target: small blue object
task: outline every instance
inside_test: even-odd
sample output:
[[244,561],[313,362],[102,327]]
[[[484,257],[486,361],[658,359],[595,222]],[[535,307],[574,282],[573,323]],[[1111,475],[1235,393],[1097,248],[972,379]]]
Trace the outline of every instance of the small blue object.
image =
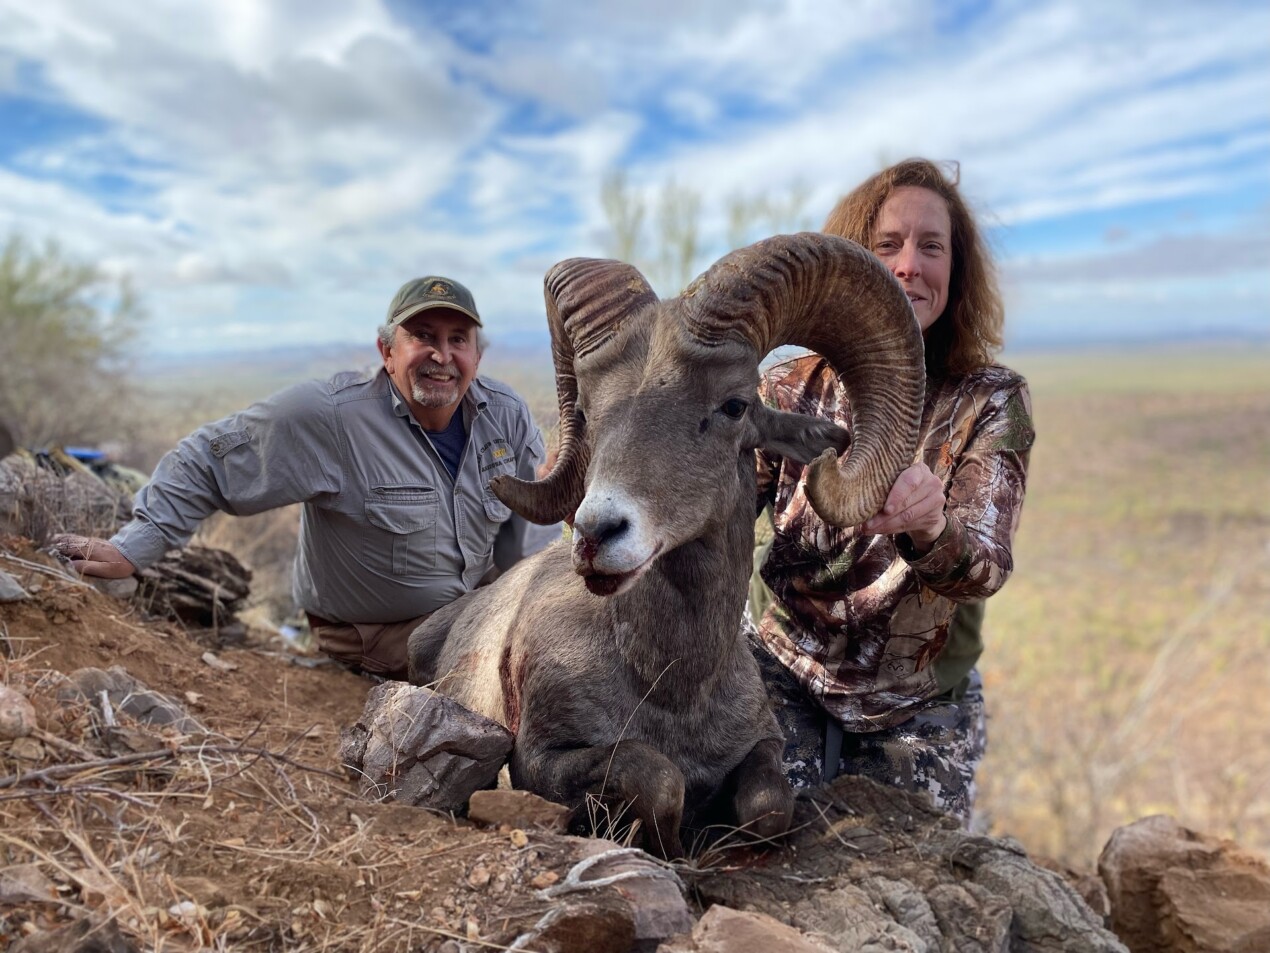
[[104,459],[107,455],[102,451],[94,448],[74,447],[64,447],[63,450],[69,455],[80,462],[89,463],[99,461]]

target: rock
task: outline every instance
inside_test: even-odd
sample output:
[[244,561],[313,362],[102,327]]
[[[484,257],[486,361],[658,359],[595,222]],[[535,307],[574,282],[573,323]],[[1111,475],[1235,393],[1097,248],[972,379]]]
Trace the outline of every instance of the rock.
[[545,850],[563,846],[567,852],[554,860],[553,878],[540,873],[532,882],[545,885],[535,893],[542,908],[530,919],[519,913],[515,918],[520,924],[512,935],[505,938],[515,949],[587,951],[592,950],[652,950],[667,937],[690,930],[694,919],[684,898],[682,882],[669,867],[639,849],[624,848],[610,841],[546,834],[542,841]]
[[210,667],[218,671],[225,673],[231,672],[237,670],[238,666],[236,663],[221,659],[212,652],[208,651],[202,654],[201,660]]
[[171,617],[212,633],[207,640],[214,648],[223,644],[220,635],[221,629],[228,629],[231,639],[242,637],[242,633],[232,628],[236,614],[250,593],[251,572],[229,552],[205,546],[191,545],[182,550],[169,551],[159,562],[139,573],[142,581],[136,598],[152,615]]
[[94,668],[80,669],[70,674],[68,684],[59,689],[57,698],[64,703],[85,701],[95,707],[100,706],[100,697],[103,690],[114,709],[125,713],[142,723],[163,727],[171,727],[183,734],[205,734],[207,730],[178,703],[167,696],[151,690],[133,677],[123,667],[115,666],[107,671]]
[[1033,857],[1034,861],[1040,866],[1059,874],[1072,886],[1101,921],[1104,926],[1110,927],[1110,902],[1106,887],[1100,877],[1094,872],[1079,871],[1056,860],[1046,857]]
[[8,754],[13,758],[21,761],[38,762],[43,761],[47,753],[43,744],[31,737],[21,737],[9,743]]
[[138,948],[122,934],[114,921],[96,923],[86,920],[81,920],[54,931],[42,931],[20,940],[11,947],[9,953],[139,953]]
[[566,901],[545,913],[532,930],[517,939],[517,949],[548,950],[558,953],[628,953],[635,948],[636,938],[633,913],[629,904],[618,895],[610,892]]
[[474,822],[492,827],[504,825],[521,829],[538,828],[562,833],[567,830],[570,809],[524,790],[493,789],[476,791],[471,796],[468,807],[468,818]]
[[1270,865],[1229,841],[1220,840],[1182,827],[1172,818],[1157,814],[1114,831],[1099,859],[1099,868],[1111,901],[1111,926],[1133,952],[1187,953],[1270,950]]
[[474,791],[493,785],[511,750],[513,736],[503,727],[428,689],[399,682],[386,682],[370,689],[362,716],[356,724],[342,732],[341,758],[363,796],[377,800],[390,797],[410,804],[445,811],[461,811]]
[[771,953],[776,950],[782,953],[832,953],[832,948],[808,937],[799,931],[768,916],[758,913],[737,911],[721,905],[713,905],[695,926],[689,938],[665,943],[658,947],[658,953]]
[[62,899],[58,893],[55,885],[42,871],[38,864],[14,864],[0,869],[0,904],[24,904],[34,902],[61,903]]
[[34,708],[24,695],[10,687],[0,684],[0,741],[9,741],[26,737],[36,728],[36,714]]
[[10,603],[28,599],[29,595],[13,576],[6,572],[0,570],[0,603]]
[[1123,953],[1124,948],[1064,879],[1032,863],[1016,843],[966,833],[922,798],[846,775],[828,787],[800,794],[788,846],[756,862],[740,851],[723,859],[719,864],[740,869],[705,875],[695,885],[698,900],[766,914],[842,951],[1018,950],[1033,953]]
[[91,584],[97,590],[110,597],[123,601],[130,599],[136,594],[139,584],[135,576],[130,575],[119,579],[109,579],[84,576],[84,580]]
[[629,903],[633,911],[636,941],[647,948],[673,935],[686,932],[692,928],[693,916],[684,898],[682,882],[668,867],[643,851],[629,848],[616,848],[612,841],[594,840],[584,841],[583,859],[570,871],[563,881],[545,889],[543,895],[555,897],[574,889],[581,889],[583,884],[612,880],[612,888]]

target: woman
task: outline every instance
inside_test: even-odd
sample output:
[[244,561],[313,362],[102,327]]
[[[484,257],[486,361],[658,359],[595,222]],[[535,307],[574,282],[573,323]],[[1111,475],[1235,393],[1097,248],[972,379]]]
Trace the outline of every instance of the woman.
[[[780,458],[759,457],[760,498],[773,507],[774,538],[762,575],[773,597],[758,623],[755,648],[788,741],[785,770],[794,786],[810,786],[846,772],[930,795],[937,805],[968,824],[974,800],[974,773],[984,751],[983,699],[977,671],[979,602],[1002,587],[1012,568],[1011,546],[1023,501],[1027,463],[1034,436],[1026,381],[990,358],[1001,342],[1003,309],[991,263],[958,186],[929,161],[913,158],[873,176],[836,205],[823,230],[858,241],[882,259],[906,291],[925,338],[927,383],[918,455],[892,486],[883,510],[859,527],[840,529],[823,523],[806,500],[802,466]],[[826,416],[850,430],[850,413],[844,393],[824,359],[811,355],[772,367],[761,382],[760,394],[770,406]]]

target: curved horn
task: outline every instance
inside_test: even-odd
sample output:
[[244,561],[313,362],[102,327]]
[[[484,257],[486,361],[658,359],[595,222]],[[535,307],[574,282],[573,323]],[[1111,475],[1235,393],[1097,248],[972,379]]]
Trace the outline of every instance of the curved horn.
[[904,291],[882,263],[854,241],[817,233],[776,236],[724,256],[684,292],[688,330],[701,342],[710,346],[731,338],[751,343],[761,357],[776,347],[789,344],[804,346],[826,357],[848,391],[852,416],[852,445],[841,463],[830,449],[811,463],[807,475],[807,495],[818,515],[835,526],[856,526],[880,510],[896,477],[915,457],[925,382],[922,334]]
[[497,477],[489,484],[498,498],[516,512],[534,523],[549,524],[568,518],[582,501],[589,458],[589,445],[579,433],[576,420],[577,382],[574,370],[575,359],[591,352],[617,333],[624,319],[659,301],[655,294],[635,267],[612,260],[574,258],[558,263],[549,270],[544,280],[544,294],[553,350],[559,408],[560,445],[556,462],[551,472],[540,481],[531,482],[508,476]]

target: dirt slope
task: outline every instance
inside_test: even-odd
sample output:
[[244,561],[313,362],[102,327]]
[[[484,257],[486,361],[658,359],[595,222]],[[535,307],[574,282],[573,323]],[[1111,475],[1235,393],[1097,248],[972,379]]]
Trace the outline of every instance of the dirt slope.
[[[360,714],[369,682],[330,666],[302,668],[269,643],[215,653],[234,670],[221,671],[201,659],[207,647],[173,624],[143,621],[131,607],[80,583],[32,567],[53,565],[21,539],[0,538],[0,566],[33,593],[28,600],[0,605],[0,682],[24,694],[37,709],[36,734],[0,746],[0,866],[38,863],[26,891],[0,880],[0,949],[24,934],[87,917],[111,917],[143,949],[395,950],[434,946],[449,936],[478,936],[493,928],[483,917],[489,899],[543,873],[547,866],[532,843],[411,808],[355,801],[337,762],[340,729]],[[170,696],[213,733],[199,750],[184,750],[189,740],[113,713],[111,729],[98,703],[58,701],[62,677],[80,669],[119,666],[147,686]],[[150,751],[157,757],[127,762]]]
[[[63,575],[24,540],[0,537],[0,564],[30,596],[0,606],[0,685],[29,699],[35,710],[34,731],[0,743],[0,948],[22,953],[133,953],[140,950],[437,951],[459,953],[512,948],[538,953],[629,953],[681,932],[712,902],[764,913],[833,949],[1002,949],[1035,951],[1124,951],[1074,891],[1055,874],[1036,868],[1013,843],[966,834],[923,800],[850,776],[798,800],[794,829],[780,849],[714,848],[671,871],[609,842],[534,830],[484,828],[416,808],[358,800],[338,762],[340,728],[357,720],[371,684],[333,667],[300,665],[266,637],[207,656],[208,634],[139,619],[136,609]],[[207,733],[138,722],[125,713],[147,690],[163,692]],[[117,666],[142,683],[131,696],[88,689],[83,670]],[[55,933],[77,923],[98,931],[90,947]]]

